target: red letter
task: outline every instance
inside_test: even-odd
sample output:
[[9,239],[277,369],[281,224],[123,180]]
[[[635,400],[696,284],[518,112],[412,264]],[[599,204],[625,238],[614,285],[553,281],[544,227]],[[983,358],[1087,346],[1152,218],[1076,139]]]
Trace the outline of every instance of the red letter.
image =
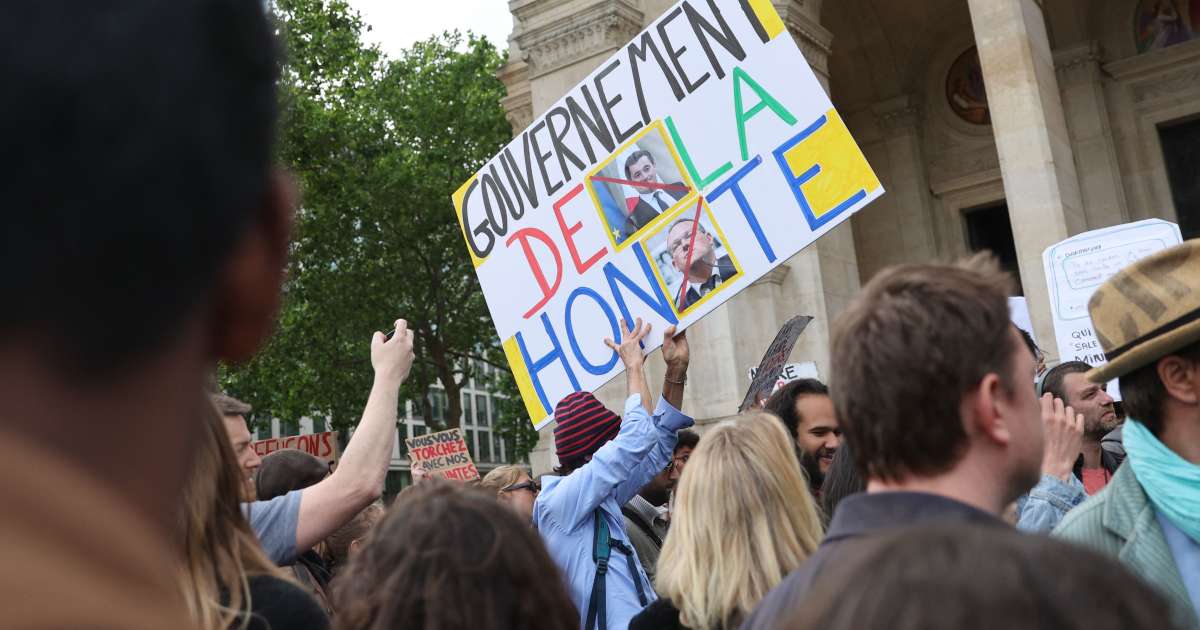
[[583,227],[582,221],[575,223],[572,227],[568,228],[562,215],[561,208],[583,190],[583,185],[579,184],[552,205],[559,225],[578,274],[582,274],[591,266],[597,262],[608,252],[607,248],[603,248],[590,257],[586,262],[581,262],[580,257],[572,236]]
[[[548,302],[558,289],[562,278],[562,261],[557,248],[549,237],[543,232],[535,228],[524,228],[515,232],[506,242],[506,246],[511,246],[514,240],[519,239],[523,250],[531,269],[543,293],[543,298],[528,311],[524,314],[523,318],[529,318]],[[549,247],[554,257],[556,268],[555,279],[552,287],[548,284],[538,261],[533,252],[529,242],[529,237],[536,238]]]

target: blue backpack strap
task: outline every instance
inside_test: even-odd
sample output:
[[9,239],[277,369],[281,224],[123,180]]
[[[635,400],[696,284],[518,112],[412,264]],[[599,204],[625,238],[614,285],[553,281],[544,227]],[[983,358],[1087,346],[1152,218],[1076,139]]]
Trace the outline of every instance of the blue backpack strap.
[[603,517],[600,509],[596,509],[595,514],[593,557],[596,564],[596,570],[591,597],[589,602],[584,630],[591,630],[596,627],[606,629],[606,589],[605,578],[608,567],[608,561],[611,554],[611,543],[607,521]]
[[633,549],[621,541],[613,539],[610,543],[611,547],[626,556],[630,575],[635,585],[636,591],[640,604],[643,608],[650,604],[643,588],[641,576]]

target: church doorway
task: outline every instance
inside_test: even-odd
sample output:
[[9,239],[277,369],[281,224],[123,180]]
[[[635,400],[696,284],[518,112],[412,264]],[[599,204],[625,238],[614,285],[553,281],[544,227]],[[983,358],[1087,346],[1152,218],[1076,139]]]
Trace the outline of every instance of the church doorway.
[[1169,182],[1178,222],[1184,239],[1200,237],[1200,117],[1186,121],[1164,125],[1159,128],[1159,135]]
[[1023,295],[1021,284],[1016,248],[1009,216],[1007,204],[1003,201],[993,203],[963,210],[968,245],[971,252],[991,251],[998,260],[1002,269],[1010,273],[1014,280],[1015,295]]

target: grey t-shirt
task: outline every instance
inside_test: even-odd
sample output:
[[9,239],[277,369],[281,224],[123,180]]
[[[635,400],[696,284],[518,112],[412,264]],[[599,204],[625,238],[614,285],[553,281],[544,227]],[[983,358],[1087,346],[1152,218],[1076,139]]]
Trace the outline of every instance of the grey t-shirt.
[[296,556],[296,536],[302,490],[295,490],[267,501],[258,501],[242,504],[242,509],[268,557],[278,565],[285,566],[292,563]]

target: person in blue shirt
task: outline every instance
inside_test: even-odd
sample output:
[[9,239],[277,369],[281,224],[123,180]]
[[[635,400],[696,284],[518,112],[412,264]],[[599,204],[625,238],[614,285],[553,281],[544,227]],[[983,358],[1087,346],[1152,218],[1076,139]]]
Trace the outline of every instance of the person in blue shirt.
[[[666,367],[662,396],[653,408],[643,367],[644,357],[640,343],[651,329],[638,318],[632,331],[622,319],[620,344],[606,338],[605,343],[617,352],[624,364],[629,395],[625,404],[624,419],[609,411],[589,392],[575,392],[558,403],[555,410],[555,443],[560,465],[555,474],[544,478],[542,491],[534,504],[533,521],[556,565],[561,569],[584,628],[626,630],[632,617],[657,597],[630,543],[620,508],[669,463],[677,439],[676,432],[693,425],[693,419],[679,412],[689,359],[689,349],[685,335],[670,327],[665,331],[662,348]],[[610,553],[608,562],[597,562],[596,549],[603,546],[605,529]]]

